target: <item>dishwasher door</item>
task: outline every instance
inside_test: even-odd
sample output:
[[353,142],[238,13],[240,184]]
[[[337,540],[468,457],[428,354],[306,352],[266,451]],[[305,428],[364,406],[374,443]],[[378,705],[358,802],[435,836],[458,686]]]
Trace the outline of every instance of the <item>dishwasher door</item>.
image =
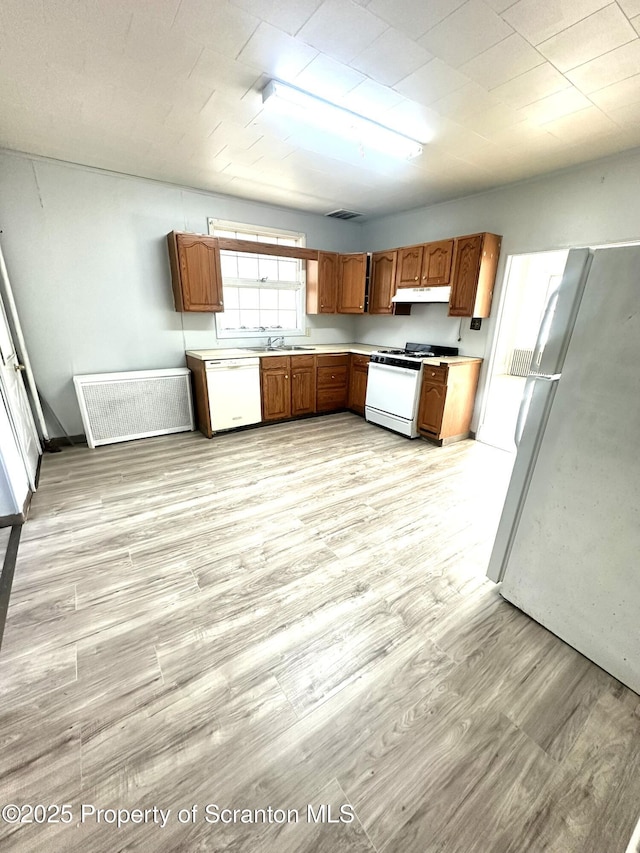
[[214,432],[261,422],[261,396],[259,358],[241,358],[239,359],[223,359],[206,362],[206,370],[211,426]]

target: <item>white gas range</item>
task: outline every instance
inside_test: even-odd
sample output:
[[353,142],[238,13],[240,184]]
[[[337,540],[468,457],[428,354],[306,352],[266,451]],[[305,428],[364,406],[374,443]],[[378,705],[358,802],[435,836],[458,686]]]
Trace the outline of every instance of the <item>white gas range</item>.
[[403,350],[380,350],[371,354],[369,367],[365,409],[366,420],[382,426],[412,438],[418,438],[417,421],[423,363],[424,358],[436,356],[457,356],[459,348],[408,342]]

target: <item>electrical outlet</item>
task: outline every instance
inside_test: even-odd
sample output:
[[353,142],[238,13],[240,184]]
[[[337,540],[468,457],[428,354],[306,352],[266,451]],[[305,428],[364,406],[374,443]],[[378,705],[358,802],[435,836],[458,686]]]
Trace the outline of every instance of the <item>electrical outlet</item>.
[[480,330],[481,328],[481,322],[482,322],[481,318],[472,318],[470,324],[470,329],[473,330]]

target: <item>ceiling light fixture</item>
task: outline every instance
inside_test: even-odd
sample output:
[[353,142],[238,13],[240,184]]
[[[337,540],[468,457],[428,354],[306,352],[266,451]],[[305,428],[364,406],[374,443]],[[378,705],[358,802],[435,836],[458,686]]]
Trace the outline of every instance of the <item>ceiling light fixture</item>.
[[421,143],[385,126],[281,81],[272,80],[267,83],[262,92],[263,103],[279,107],[282,112],[302,118],[309,123],[321,126],[324,130],[336,133],[355,142],[363,148],[369,148],[399,158],[409,159],[419,156],[422,152],[423,148]]

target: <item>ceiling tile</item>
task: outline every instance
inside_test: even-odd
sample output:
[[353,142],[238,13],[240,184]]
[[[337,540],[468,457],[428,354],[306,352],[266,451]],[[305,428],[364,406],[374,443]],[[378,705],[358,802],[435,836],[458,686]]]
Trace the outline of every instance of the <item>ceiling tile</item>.
[[340,62],[322,54],[320,54],[291,82],[299,87],[328,100],[337,101],[365,80],[365,76],[361,73]]
[[400,104],[404,99],[399,93],[368,78],[367,78],[340,99],[340,104],[350,110],[380,122],[382,113]]
[[635,102],[605,110],[606,114],[615,122],[622,127],[626,128],[640,126],[640,101]]
[[542,125],[548,132],[571,144],[578,144],[587,141],[591,138],[615,134],[619,129],[616,124],[595,106],[591,106],[584,109],[551,121]]
[[418,42],[429,51],[454,67],[458,67],[480,53],[509,36],[514,30],[482,0],[469,0],[465,4],[427,32]]
[[492,107],[475,112],[461,120],[465,127],[470,128],[477,133],[492,139],[494,134],[502,129],[511,127],[518,124],[524,120],[524,115],[505,104],[500,103]]
[[427,142],[432,139],[444,122],[443,118],[431,109],[404,98],[401,103],[387,111],[380,116],[379,121],[416,140]]
[[374,41],[387,27],[382,20],[350,0],[326,0],[297,34],[298,38],[315,48],[337,59],[348,63]]
[[295,4],[287,0],[231,0],[232,4],[254,16],[263,20],[291,35],[295,35],[301,27],[305,24],[320,5],[323,0],[296,0]]
[[611,0],[520,0],[502,12],[503,18],[511,24],[531,44],[536,45],[585,18],[607,5]]
[[213,3],[208,0],[182,0],[172,28],[176,32],[190,37],[220,54],[235,58],[258,26],[259,21],[256,17],[245,12],[225,0],[217,0]]
[[626,15],[630,18],[640,15],[640,0],[617,0],[618,4]]
[[496,12],[500,14],[511,6],[514,5],[512,0],[485,0],[490,7]]
[[505,39],[461,66],[459,70],[486,89],[491,89],[543,63],[545,58],[524,39],[517,32]]
[[562,75],[549,63],[546,62],[491,90],[492,94],[499,99],[504,101],[514,107],[519,108],[570,87],[568,80]]
[[640,73],[640,39],[636,39],[622,46],[611,51],[566,73],[567,78],[579,89],[584,93],[587,94]]
[[571,87],[521,108],[523,113],[529,120],[539,124],[543,124],[560,117],[585,108],[592,105],[589,99],[572,87]]
[[203,84],[207,84],[216,89],[227,89],[229,94],[238,97],[242,96],[257,80],[256,68],[233,60],[209,48],[204,48],[189,77]]
[[371,0],[367,8],[391,25],[401,30],[411,37],[416,39],[422,35],[465,3],[467,0],[431,0],[427,2],[415,2],[415,0]]
[[285,81],[292,79],[304,69],[318,54],[316,50],[302,43],[278,29],[268,23],[262,22],[254,32],[239,54],[237,60],[256,67],[258,73],[265,72]]
[[[452,156],[458,157],[462,156],[471,148],[481,148],[490,146],[491,142],[486,138],[468,128],[454,122],[444,121],[442,126],[432,141],[432,144],[445,151]],[[428,149],[431,151],[431,144]]]
[[613,109],[635,103],[640,102],[640,74],[636,75],[606,87],[590,95],[590,99],[598,106],[602,109],[608,112]]
[[455,121],[459,121],[482,110],[488,110],[500,105],[500,101],[477,84],[471,81],[461,88],[435,102],[431,107],[434,111]]
[[351,66],[368,75],[377,81],[385,85],[391,86],[426,64],[433,56],[414,41],[393,28],[388,28],[360,54],[351,61]]
[[561,71],[566,71],[614,49],[637,37],[633,28],[618,6],[614,3],[538,45],[538,49]]
[[134,13],[126,39],[124,53],[134,59],[143,63],[151,70],[170,74],[186,79],[195,65],[203,49],[202,44],[189,37],[183,36],[161,24]]
[[434,58],[428,63],[396,84],[394,88],[405,96],[420,103],[428,105],[449,94],[461,88],[470,81],[467,77],[438,58]]

